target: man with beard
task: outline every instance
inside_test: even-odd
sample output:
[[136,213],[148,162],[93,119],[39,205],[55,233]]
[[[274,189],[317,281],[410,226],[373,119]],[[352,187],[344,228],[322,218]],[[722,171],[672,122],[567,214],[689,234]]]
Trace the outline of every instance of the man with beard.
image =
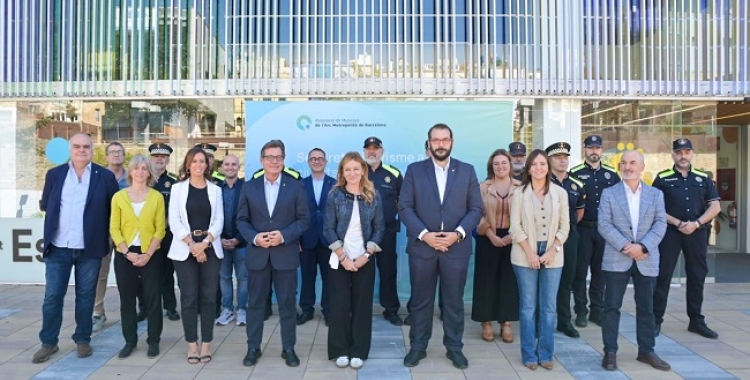
[[398,169],[390,165],[382,163],[383,150],[382,141],[378,138],[373,136],[366,139],[364,143],[364,158],[369,167],[368,176],[380,194],[382,199],[385,229],[380,246],[383,250],[375,256],[380,278],[379,300],[384,309],[383,314],[384,318],[394,325],[399,326],[403,325],[403,321],[398,314],[400,306],[397,290],[397,266],[396,237],[400,227],[400,222],[398,218],[398,200],[402,185],[403,177]]
[[446,124],[436,124],[429,130],[428,135],[432,157],[409,165],[399,199],[399,214],[407,230],[410,277],[412,286],[411,297],[411,327],[409,335],[411,349],[404,359],[404,366],[413,367],[426,357],[426,351],[432,330],[436,286],[439,282],[443,303],[443,343],[447,350],[446,355],[455,368],[463,369],[468,367],[468,361],[463,354],[464,308],[463,295],[467,277],[469,259],[472,252],[472,242],[466,237],[478,224],[481,217],[483,204],[481,199],[477,177],[473,167],[450,157],[453,141],[452,130]]
[[[172,186],[177,182],[176,177],[166,170],[173,150],[169,145],[162,143],[154,143],[149,146],[149,151],[154,170],[154,177],[156,181],[153,187],[163,195],[166,209],[166,216],[168,217],[169,204],[171,191]],[[162,280],[161,292],[163,300],[163,308],[165,309],[167,318],[172,321],[180,320],[180,316],[176,310],[177,303],[175,293],[174,268],[172,260],[167,259],[165,262]],[[166,234],[160,245],[161,254],[167,256],[173,237],[173,235],[167,222],[166,227]]]
[[508,150],[511,156],[512,176],[516,180],[520,181],[523,179],[523,175],[526,158],[526,148],[524,144],[520,142],[513,142],[508,145]]
[[[604,281],[601,271],[602,257],[605,245],[605,241],[598,232],[598,210],[601,194],[604,189],[614,185],[621,181],[614,168],[600,163],[603,150],[601,136],[591,135],[584,140],[585,162],[571,169],[570,174],[584,183],[584,195],[585,203],[584,214],[577,227],[579,235],[578,252],[578,264],[573,284],[573,288],[576,317],[575,323],[576,327],[587,327],[587,314],[590,321],[599,325],[603,306],[604,288]],[[590,267],[591,273],[591,280],[587,301],[586,286],[586,278]],[[590,300],[590,312],[586,307]]]
[[720,211],[720,198],[714,185],[706,173],[692,167],[691,162],[694,156],[692,142],[687,139],[678,139],[673,142],[672,158],[674,162],[673,168],[660,172],[653,183],[654,187],[661,190],[664,194],[668,228],[659,246],[661,254],[658,277],[654,297],[654,312],[656,325],[655,330],[658,337],[666,309],[672,276],[681,251],[684,255],[686,278],[686,301],[687,313],[690,320],[688,327],[689,331],[710,339],[717,339],[719,335],[705,324],[705,317],[701,313],[705,278],[708,272],[706,259],[707,247],[707,236],[710,232],[710,222]]
[[570,231],[567,239],[563,245],[564,257],[564,263],[557,298],[557,330],[569,337],[576,338],[580,336],[578,332],[571,323],[570,297],[572,289],[572,284],[577,268],[578,235],[577,228],[577,223],[583,216],[585,204],[583,193],[583,183],[567,173],[571,145],[565,142],[558,142],[547,147],[546,152],[551,162],[552,182],[566,190],[568,194]]

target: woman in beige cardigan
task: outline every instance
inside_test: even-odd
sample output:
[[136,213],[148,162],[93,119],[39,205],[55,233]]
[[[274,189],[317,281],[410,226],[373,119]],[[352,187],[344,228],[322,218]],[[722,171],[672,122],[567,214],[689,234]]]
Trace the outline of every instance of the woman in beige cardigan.
[[493,320],[501,324],[500,333],[503,342],[511,343],[514,339],[509,321],[519,321],[519,297],[517,281],[510,260],[511,245],[512,241],[508,231],[510,223],[510,210],[514,190],[522,183],[511,178],[511,156],[505,149],[497,149],[490,156],[487,165],[487,179],[480,184],[480,191],[483,204],[483,216],[477,229],[473,291],[472,320],[481,323],[482,329],[481,338],[489,342],[494,341]]
[[[521,186],[516,190],[512,200],[510,232],[513,242],[511,253],[511,260],[518,283],[520,302],[520,333],[522,358],[524,365],[533,370],[540,365],[549,371],[553,366],[554,340],[553,336],[556,316],[556,298],[563,266],[563,244],[567,238],[569,230],[569,209],[566,190],[552,184],[549,159],[544,151],[538,149],[531,152],[526,161],[524,179]],[[538,327],[535,315],[539,308]]]

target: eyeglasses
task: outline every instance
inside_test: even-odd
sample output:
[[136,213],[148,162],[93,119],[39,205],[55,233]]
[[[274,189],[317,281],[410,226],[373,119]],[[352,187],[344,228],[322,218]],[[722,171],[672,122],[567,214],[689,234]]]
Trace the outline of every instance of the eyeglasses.
[[281,162],[284,160],[285,156],[283,155],[276,156],[266,155],[267,156],[262,156],[263,159],[268,162]]
[[308,159],[309,164],[310,163],[323,163],[326,161],[325,157],[312,157]]
[[454,140],[450,138],[444,138],[442,139],[431,139],[429,140],[431,144],[436,145],[440,144],[442,145],[446,145],[452,142]]
[[124,154],[124,151],[120,150],[116,150],[114,151],[109,151],[108,155],[119,156]]

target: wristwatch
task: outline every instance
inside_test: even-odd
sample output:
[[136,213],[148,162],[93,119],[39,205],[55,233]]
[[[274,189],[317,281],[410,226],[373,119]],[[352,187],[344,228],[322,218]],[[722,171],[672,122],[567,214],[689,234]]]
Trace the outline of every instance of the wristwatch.
[[645,245],[641,243],[637,243],[641,246],[643,253],[649,253],[649,252]]
[[365,257],[369,260],[372,255],[371,253],[367,252],[365,252],[364,254],[364,258]]
[[462,241],[464,238],[460,231],[456,230],[457,231],[453,231],[457,234],[458,238],[457,241],[458,243],[462,242]]
[[702,225],[699,220],[697,220],[695,221],[696,227],[697,228],[701,228]]
[[561,252],[559,251],[563,248],[561,246],[557,245],[553,245],[553,246],[556,250],[556,252]]

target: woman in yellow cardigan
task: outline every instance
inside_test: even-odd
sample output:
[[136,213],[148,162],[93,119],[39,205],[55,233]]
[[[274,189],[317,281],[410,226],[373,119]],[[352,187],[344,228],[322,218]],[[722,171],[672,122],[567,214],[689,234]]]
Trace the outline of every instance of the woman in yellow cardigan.
[[118,356],[121,360],[130,356],[137,344],[137,325],[136,298],[142,287],[148,324],[148,347],[147,356],[152,359],[159,355],[159,345],[163,324],[160,287],[165,257],[158,248],[165,235],[166,220],[163,195],[151,188],[155,180],[151,163],[144,155],[135,155],[128,165],[128,181],[130,186],[116,193],[112,200],[112,207],[110,223],[110,233],[116,247],[115,261],[114,265],[121,305],[121,320],[122,332],[126,343]]

